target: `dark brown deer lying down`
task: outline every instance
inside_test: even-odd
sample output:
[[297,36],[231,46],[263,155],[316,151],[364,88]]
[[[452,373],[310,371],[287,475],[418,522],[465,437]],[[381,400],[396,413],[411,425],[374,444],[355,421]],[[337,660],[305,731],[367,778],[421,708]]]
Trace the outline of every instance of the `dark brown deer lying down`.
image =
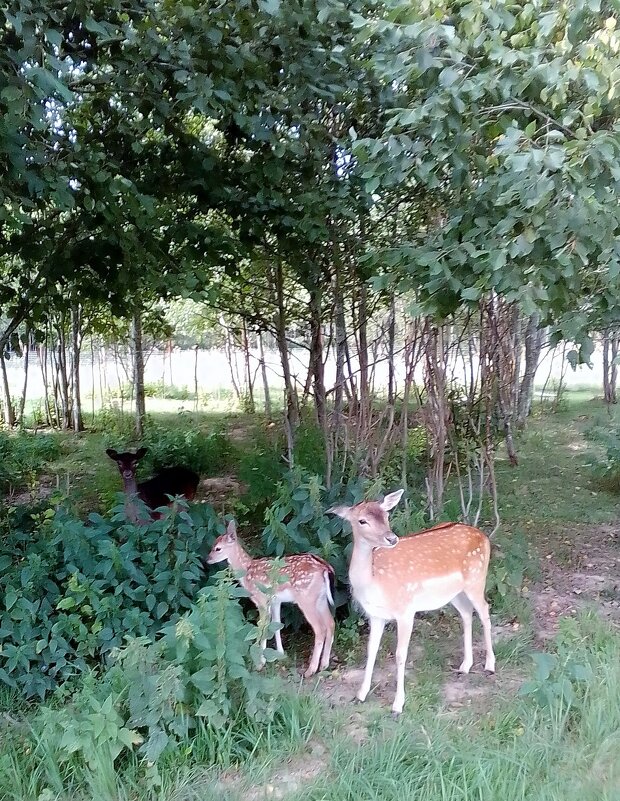
[[[106,450],[107,455],[116,462],[122,478],[127,499],[126,509],[128,518],[135,522],[139,522],[139,515],[133,500],[135,495],[151,510],[170,505],[171,501],[168,496],[181,496],[190,501],[195,497],[200,477],[193,471],[181,465],[163,469],[150,479],[139,483],[136,482],[136,470],[138,463],[148,451],[143,446],[136,453],[127,452],[119,453],[111,448]],[[162,514],[151,511],[151,519],[159,519]]]

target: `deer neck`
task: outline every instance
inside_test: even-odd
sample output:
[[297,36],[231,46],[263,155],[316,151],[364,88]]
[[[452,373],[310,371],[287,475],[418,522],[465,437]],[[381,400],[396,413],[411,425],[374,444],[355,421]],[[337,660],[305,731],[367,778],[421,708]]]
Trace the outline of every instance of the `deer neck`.
[[122,476],[124,486],[124,490],[127,496],[130,497],[135,494],[138,494],[138,488],[136,478],[134,474],[131,478],[127,478]]
[[367,587],[373,582],[373,548],[360,537],[354,536],[354,543],[349,570],[349,577],[350,583],[353,589]]
[[129,478],[122,477],[126,497],[125,506],[127,518],[136,524],[144,522],[139,515],[137,506],[135,500],[139,493],[135,475]]
[[230,566],[235,570],[242,570],[247,571],[253,561],[252,557],[247,553],[241,545],[238,542],[236,546],[230,554],[228,560]]

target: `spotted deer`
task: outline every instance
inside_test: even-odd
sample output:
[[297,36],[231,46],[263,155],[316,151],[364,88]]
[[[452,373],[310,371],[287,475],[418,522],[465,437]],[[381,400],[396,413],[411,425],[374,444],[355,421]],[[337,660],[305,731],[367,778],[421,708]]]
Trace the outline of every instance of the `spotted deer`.
[[134,453],[128,452],[120,453],[112,449],[107,449],[106,453],[117,465],[122,479],[127,500],[126,509],[128,518],[134,522],[146,522],[141,520],[135,501],[136,495],[149,508],[151,519],[158,519],[162,515],[153,510],[172,504],[169,496],[181,496],[189,500],[194,500],[200,478],[197,473],[185,467],[177,466],[162,469],[153,477],[137,484],[136,477],[137,465],[147,452],[147,448],[143,447]]
[[388,515],[401,499],[403,489],[386,496],[382,502],[368,501],[352,506],[336,506],[327,511],[350,521],[353,535],[353,548],[349,570],[349,577],[353,596],[368,616],[370,629],[364,678],[356,698],[365,701],[370,690],[374,664],[386,622],[395,619],[397,626],[397,646],[396,655],[397,677],[396,693],[392,708],[395,717],[402,712],[405,699],[404,685],[405,667],[415,614],[419,612],[438,609],[449,603],[454,606],[462,618],[464,634],[464,657],[458,672],[468,673],[473,663],[472,644],[472,620],[474,608],[482,622],[486,652],[485,671],[492,673],[496,669],[492,642],[489,609],[484,593],[490,554],[490,542],[484,533],[471,526],[458,523],[441,524],[420,533],[399,539],[391,530]]
[[[320,557],[307,553],[282,557],[285,565],[278,570],[270,558],[252,558],[244,549],[238,539],[235,521],[231,519],[224,534],[217,538],[206,560],[209,565],[227,560],[234,571],[242,571],[239,582],[249,592],[251,599],[262,615],[269,614],[272,622],[280,623],[281,603],[294,602],[301,610],[314,632],[314,648],[309,665],[304,675],[309,678],[319,670],[325,670],[329,664],[335,625],[329,606],[333,601],[330,586],[330,575],[335,574],[332,566]],[[276,646],[279,653],[284,654],[280,630],[275,632]],[[274,569],[279,572],[279,580],[274,583]],[[261,644],[263,649],[267,646],[265,639]]]

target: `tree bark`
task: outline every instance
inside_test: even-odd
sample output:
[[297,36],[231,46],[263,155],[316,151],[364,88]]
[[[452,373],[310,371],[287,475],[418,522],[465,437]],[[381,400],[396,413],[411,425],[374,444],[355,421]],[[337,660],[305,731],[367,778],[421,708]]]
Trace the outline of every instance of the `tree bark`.
[[259,331],[258,338],[260,353],[260,363],[263,386],[264,394],[265,415],[270,419],[272,414],[270,394],[266,365],[264,347],[262,332]]
[[80,377],[81,329],[82,316],[79,303],[73,303],[71,310],[71,355],[72,391],[71,407],[72,427],[75,432],[83,431],[83,421],[81,401]]
[[525,333],[525,362],[524,371],[519,389],[517,408],[517,417],[516,422],[518,428],[523,428],[530,413],[533,399],[535,377],[544,340],[544,330],[540,328],[540,319],[538,313],[533,313],[528,320]]
[[132,323],[133,376],[133,383],[135,403],[135,432],[138,437],[142,437],[144,433],[144,423],[146,414],[144,382],[144,358],[142,336],[142,327],[141,310],[137,307],[133,314]]
[[28,325],[26,329],[23,355],[24,359],[23,370],[24,368],[24,381],[19,406],[18,418],[21,426],[23,426],[28,383],[29,365],[30,341],[30,328]]
[[313,392],[317,422],[323,434],[326,451],[325,479],[328,489],[331,482],[331,474],[333,465],[332,446],[328,422],[326,392],[324,374],[323,350],[322,311],[322,290],[317,285],[310,293],[310,328],[311,340],[310,361],[313,378]]
[[12,428],[15,424],[15,415],[9,387],[4,350],[0,352],[0,367],[2,386],[2,396],[3,416],[5,425],[9,428]]
[[603,378],[604,400],[606,404],[617,404],[617,367],[616,360],[618,353],[619,337],[608,329],[603,332]]
[[286,332],[287,324],[287,319],[284,295],[284,274],[281,259],[276,257],[274,274],[276,294],[277,311],[276,320],[276,341],[280,357],[285,387],[285,428],[287,440],[287,453],[289,466],[293,467],[295,434],[300,419],[298,397],[294,386],[290,367],[289,352]]
[[244,363],[246,376],[247,396],[245,400],[245,411],[251,414],[255,414],[256,409],[254,395],[254,382],[251,370],[249,341],[246,320],[242,317],[242,342],[244,357]]

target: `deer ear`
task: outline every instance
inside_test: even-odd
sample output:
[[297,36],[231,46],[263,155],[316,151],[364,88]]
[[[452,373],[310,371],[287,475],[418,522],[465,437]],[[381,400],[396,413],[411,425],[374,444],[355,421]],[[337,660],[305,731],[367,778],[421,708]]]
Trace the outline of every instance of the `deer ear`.
[[388,512],[394,508],[399,502],[405,490],[401,489],[385,496],[383,500],[380,505],[384,511]]
[[135,458],[138,459],[142,459],[146,454],[148,449],[146,447],[142,447],[136,451]]
[[107,449],[106,450],[106,454],[112,459],[116,461],[118,456],[118,454],[116,450],[109,448]]
[[226,529],[226,535],[232,540],[236,540],[237,536],[237,529],[235,520],[231,519],[228,523]]
[[349,520],[350,516],[351,507],[342,505],[338,505],[330,508],[324,513],[336,515],[344,519]]

